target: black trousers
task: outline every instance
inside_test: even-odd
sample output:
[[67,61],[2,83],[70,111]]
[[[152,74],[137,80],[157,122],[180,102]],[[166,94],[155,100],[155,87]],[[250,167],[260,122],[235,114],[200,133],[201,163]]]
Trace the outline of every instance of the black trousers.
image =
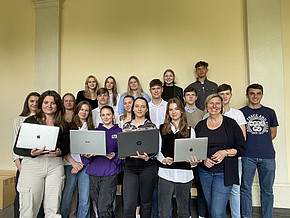
[[154,187],[157,181],[157,172],[158,168],[156,160],[149,160],[147,163],[143,160],[135,159],[131,159],[126,161],[125,166],[123,184],[123,189],[124,211],[124,218],[136,218],[136,209],[138,202],[138,196],[140,203],[140,216],[143,218],[151,218],[152,204],[152,198]]

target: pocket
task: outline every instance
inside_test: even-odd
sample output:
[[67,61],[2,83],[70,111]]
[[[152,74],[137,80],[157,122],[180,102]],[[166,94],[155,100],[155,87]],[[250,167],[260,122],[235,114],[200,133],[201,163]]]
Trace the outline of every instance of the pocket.
[[31,187],[27,187],[21,186],[18,182],[17,190],[19,193],[19,199],[20,211],[24,210],[26,208],[30,207],[32,203],[32,198]]

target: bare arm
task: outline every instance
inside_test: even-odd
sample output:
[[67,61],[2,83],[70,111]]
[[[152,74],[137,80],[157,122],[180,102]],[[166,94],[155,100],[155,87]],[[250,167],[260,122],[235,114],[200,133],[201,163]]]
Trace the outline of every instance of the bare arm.
[[246,141],[246,131],[245,124],[241,125],[240,126],[240,127],[243,133],[245,139]]
[[275,139],[275,138],[277,134],[277,127],[270,127],[271,134],[272,138],[272,140]]

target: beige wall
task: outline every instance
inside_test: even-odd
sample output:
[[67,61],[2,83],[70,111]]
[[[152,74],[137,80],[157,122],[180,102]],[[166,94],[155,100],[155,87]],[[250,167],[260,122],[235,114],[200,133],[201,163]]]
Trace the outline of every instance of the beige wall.
[[[290,57],[290,13],[289,15],[290,7],[290,1],[286,0],[282,0],[281,3],[281,15],[282,29],[283,57],[284,79],[285,79],[284,83],[284,87],[287,87],[284,91],[285,97],[285,120],[286,134],[286,142],[287,148],[288,166],[290,166],[290,137],[289,133],[290,129],[290,112],[288,109],[290,106],[290,95],[289,91],[290,81],[290,61],[289,63]],[[288,181],[290,181],[290,167],[288,167]]]
[[0,161],[0,169],[15,169],[12,160],[11,152],[12,136],[12,124],[15,117],[21,112],[24,100],[24,99],[29,92],[33,91],[34,73],[34,28],[35,24],[33,4],[32,4],[31,0],[17,0],[13,1],[0,1],[0,24],[1,28],[0,33],[0,72],[1,76],[0,83],[1,91],[0,95],[1,103],[0,111],[1,117],[0,136],[1,140],[0,144],[1,148]]
[[175,1],[161,0],[137,1],[133,0],[117,1],[88,0],[84,1],[69,0],[65,2],[63,9],[61,82],[62,81],[61,94],[69,91],[74,93],[83,88],[85,79],[89,74],[93,74],[98,78],[102,85],[107,75],[114,75],[118,81],[120,93],[125,92],[128,76],[137,75],[142,82],[143,89],[148,93],[150,79],[161,78],[165,69],[172,68],[176,74],[177,85],[184,87],[195,80],[193,72],[194,64],[200,60],[206,60],[210,64],[209,78],[219,84],[225,82],[232,84],[234,91],[233,105],[238,108],[244,104],[244,90],[246,83],[246,77],[245,42],[243,24],[243,5],[241,1],[222,0],[224,1],[201,1],[195,0]]

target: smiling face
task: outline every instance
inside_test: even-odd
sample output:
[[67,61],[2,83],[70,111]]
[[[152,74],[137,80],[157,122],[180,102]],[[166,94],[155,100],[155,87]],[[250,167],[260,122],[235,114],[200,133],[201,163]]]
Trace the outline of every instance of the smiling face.
[[128,98],[124,98],[123,103],[125,112],[126,111],[127,112],[131,112],[132,107],[133,103],[133,99],[130,97],[126,97]]
[[178,107],[176,103],[171,103],[168,108],[169,115],[172,121],[175,122],[179,121],[181,117],[182,113]]
[[65,109],[68,110],[72,110],[74,107],[74,98],[70,95],[66,95],[63,100],[63,104]]
[[90,108],[89,107],[87,104],[83,104],[80,109],[78,113],[78,116],[81,121],[82,122],[86,122],[86,121],[88,117]]
[[221,114],[222,104],[221,99],[219,97],[215,97],[208,101],[208,102],[206,106],[208,112],[210,116],[212,115],[216,115]]
[[88,87],[91,89],[95,89],[97,85],[97,81],[92,77],[91,76],[88,80]]
[[114,86],[114,82],[112,78],[108,78],[106,81],[105,86],[105,88],[109,89],[107,90],[112,90]]
[[135,101],[133,111],[135,115],[135,117],[140,118],[145,118],[145,115],[148,110],[146,103],[143,99],[138,99],[136,100]]
[[30,113],[35,113],[37,109],[38,105],[37,107],[39,98],[38,96],[30,96],[28,100],[28,107],[30,111]]
[[172,72],[168,71],[164,74],[164,81],[166,84],[167,85],[173,85],[175,77],[174,76]]
[[107,105],[109,100],[109,95],[106,93],[102,94],[99,94],[97,97],[97,99],[100,105]]
[[54,115],[57,110],[57,106],[56,104],[53,96],[46,96],[43,101],[42,106],[42,110],[45,115]]
[[114,115],[110,109],[106,108],[104,108],[103,110],[102,108],[100,115],[104,125],[109,125],[113,124]]
[[136,91],[138,89],[139,85],[138,81],[136,79],[132,78],[131,78],[129,82],[129,86],[132,91]]
[[160,86],[156,85],[150,88],[150,92],[152,96],[152,98],[156,99],[160,99],[162,94],[163,88]]
[[223,103],[226,105],[229,104],[230,100],[231,100],[232,94],[230,90],[224,90],[226,91],[222,91],[218,93],[222,98],[223,99]]
[[250,105],[253,106],[259,106],[263,96],[263,93],[261,89],[258,89],[250,88],[247,95],[246,96],[248,100]]

